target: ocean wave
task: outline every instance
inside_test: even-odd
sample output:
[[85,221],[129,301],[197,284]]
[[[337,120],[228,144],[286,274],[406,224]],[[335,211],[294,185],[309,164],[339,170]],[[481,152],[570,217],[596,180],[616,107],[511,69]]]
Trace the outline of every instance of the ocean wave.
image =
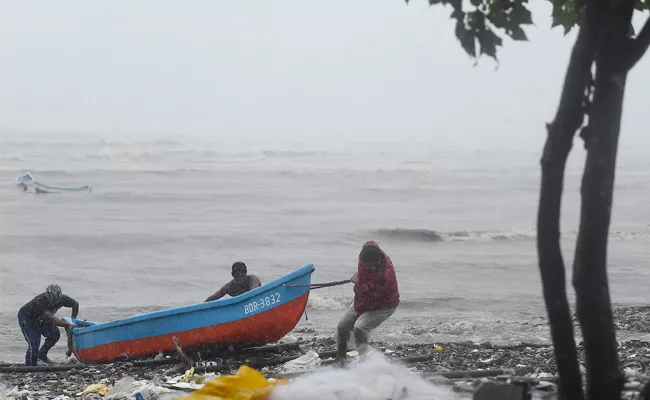
[[327,297],[329,296],[322,297],[312,292],[309,295],[309,297],[307,305],[307,309],[312,310],[323,310],[327,311],[340,310],[347,309],[350,305],[352,301],[352,298],[336,297]]
[[[406,241],[435,242],[454,242],[458,241],[477,242],[506,241],[513,241],[532,240],[537,237],[536,232],[532,230],[479,231],[466,231],[446,232],[424,229],[391,228],[387,229],[379,229],[371,232],[371,234],[384,238]],[[610,233],[610,239],[615,240],[643,240],[650,239],[650,232],[629,232],[615,231]],[[578,232],[572,231],[561,233],[563,239],[575,240]]]
[[184,145],[181,142],[173,140],[164,139],[133,141],[119,141],[107,139],[100,139],[87,141],[54,141],[45,139],[41,140],[31,139],[33,140],[9,140],[0,142],[0,146],[5,147],[56,147],[79,148],[98,147],[96,146],[114,147],[147,146],[176,147]]
[[27,159],[23,157],[17,155],[9,154],[0,154],[0,161],[13,162],[23,162],[27,161]]

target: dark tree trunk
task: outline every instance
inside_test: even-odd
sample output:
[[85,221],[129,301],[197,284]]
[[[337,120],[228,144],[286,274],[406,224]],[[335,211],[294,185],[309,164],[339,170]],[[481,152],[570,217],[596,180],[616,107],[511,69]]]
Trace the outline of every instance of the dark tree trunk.
[[587,397],[591,399],[619,399],[624,380],[620,371],[607,276],[607,250],[613,195],[617,151],[627,70],[622,61],[629,40],[627,36],[634,7],[634,0],[611,2],[599,0],[603,17],[601,35],[597,45],[596,76],[593,99],[590,112],[590,120],[583,136],[587,153],[581,189],[581,216],[575,256],[573,284],[577,294],[576,309],[583,334],[588,372]]
[[567,400],[579,400],[583,399],[582,383],[579,368],[571,315],[566,293],[565,265],[561,251],[560,238],[560,225],[561,203],[566,163],[575,133],[582,125],[585,113],[584,104],[585,92],[591,84],[591,67],[594,61],[598,34],[598,26],[593,7],[587,9],[577,40],[573,49],[565,80],[559,107],[553,122],[547,125],[548,135],[541,161],[542,173],[537,229],[537,239],[539,266],[542,280],[544,299],[546,304],[557,365],[560,376],[559,389],[560,398]]

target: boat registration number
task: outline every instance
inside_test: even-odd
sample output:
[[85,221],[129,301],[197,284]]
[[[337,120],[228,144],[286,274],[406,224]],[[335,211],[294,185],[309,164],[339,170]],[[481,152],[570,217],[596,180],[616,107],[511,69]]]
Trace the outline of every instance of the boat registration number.
[[271,306],[280,303],[280,293],[275,293],[268,296],[263,297],[256,301],[245,304],[244,308],[245,314],[248,314]]

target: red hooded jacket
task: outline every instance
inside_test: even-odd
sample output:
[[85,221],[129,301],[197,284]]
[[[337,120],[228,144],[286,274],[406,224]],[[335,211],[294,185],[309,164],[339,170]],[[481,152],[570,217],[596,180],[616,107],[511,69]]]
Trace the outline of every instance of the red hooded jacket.
[[[368,271],[363,265],[362,260],[358,260],[358,282],[355,286],[360,290],[355,289],[354,306],[355,311],[360,312],[388,308],[396,308],[399,303],[399,293],[397,280],[392,262],[388,256],[380,249],[384,257],[384,267],[374,272]],[[362,247],[373,246],[379,248],[378,244],[373,241],[369,241]]]

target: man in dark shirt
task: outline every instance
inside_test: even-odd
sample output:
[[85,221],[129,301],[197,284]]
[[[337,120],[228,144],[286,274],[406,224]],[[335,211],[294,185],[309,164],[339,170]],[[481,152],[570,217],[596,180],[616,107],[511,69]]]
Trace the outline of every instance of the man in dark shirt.
[[[21,308],[18,313],[18,319],[21,330],[25,339],[28,343],[28,350],[26,354],[26,365],[33,366],[37,365],[38,359],[48,364],[55,363],[47,357],[48,351],[56,344],[60,337],[60,333],[57,326],[72,328],[74,325],[64,321],[54,315],[60,307],[65,307],[72,308],[72,319],[76,318],[79,310],[79,305],[77,301],[63,294],[60,287],[55,284],[48,286],[45,293],[39,294]],[[41,336],[45,336],[45,342],[39,351]]]
[[232,275],[234,279],[229,282],[220,289],[214,294],[207,298],[205,302],[216,300],[228,295],[232,297],[238,296],[255,288],[261,286],[261,281],[256,275],[248,274],[246,265],[242,262],[235,262],[232,266]]

